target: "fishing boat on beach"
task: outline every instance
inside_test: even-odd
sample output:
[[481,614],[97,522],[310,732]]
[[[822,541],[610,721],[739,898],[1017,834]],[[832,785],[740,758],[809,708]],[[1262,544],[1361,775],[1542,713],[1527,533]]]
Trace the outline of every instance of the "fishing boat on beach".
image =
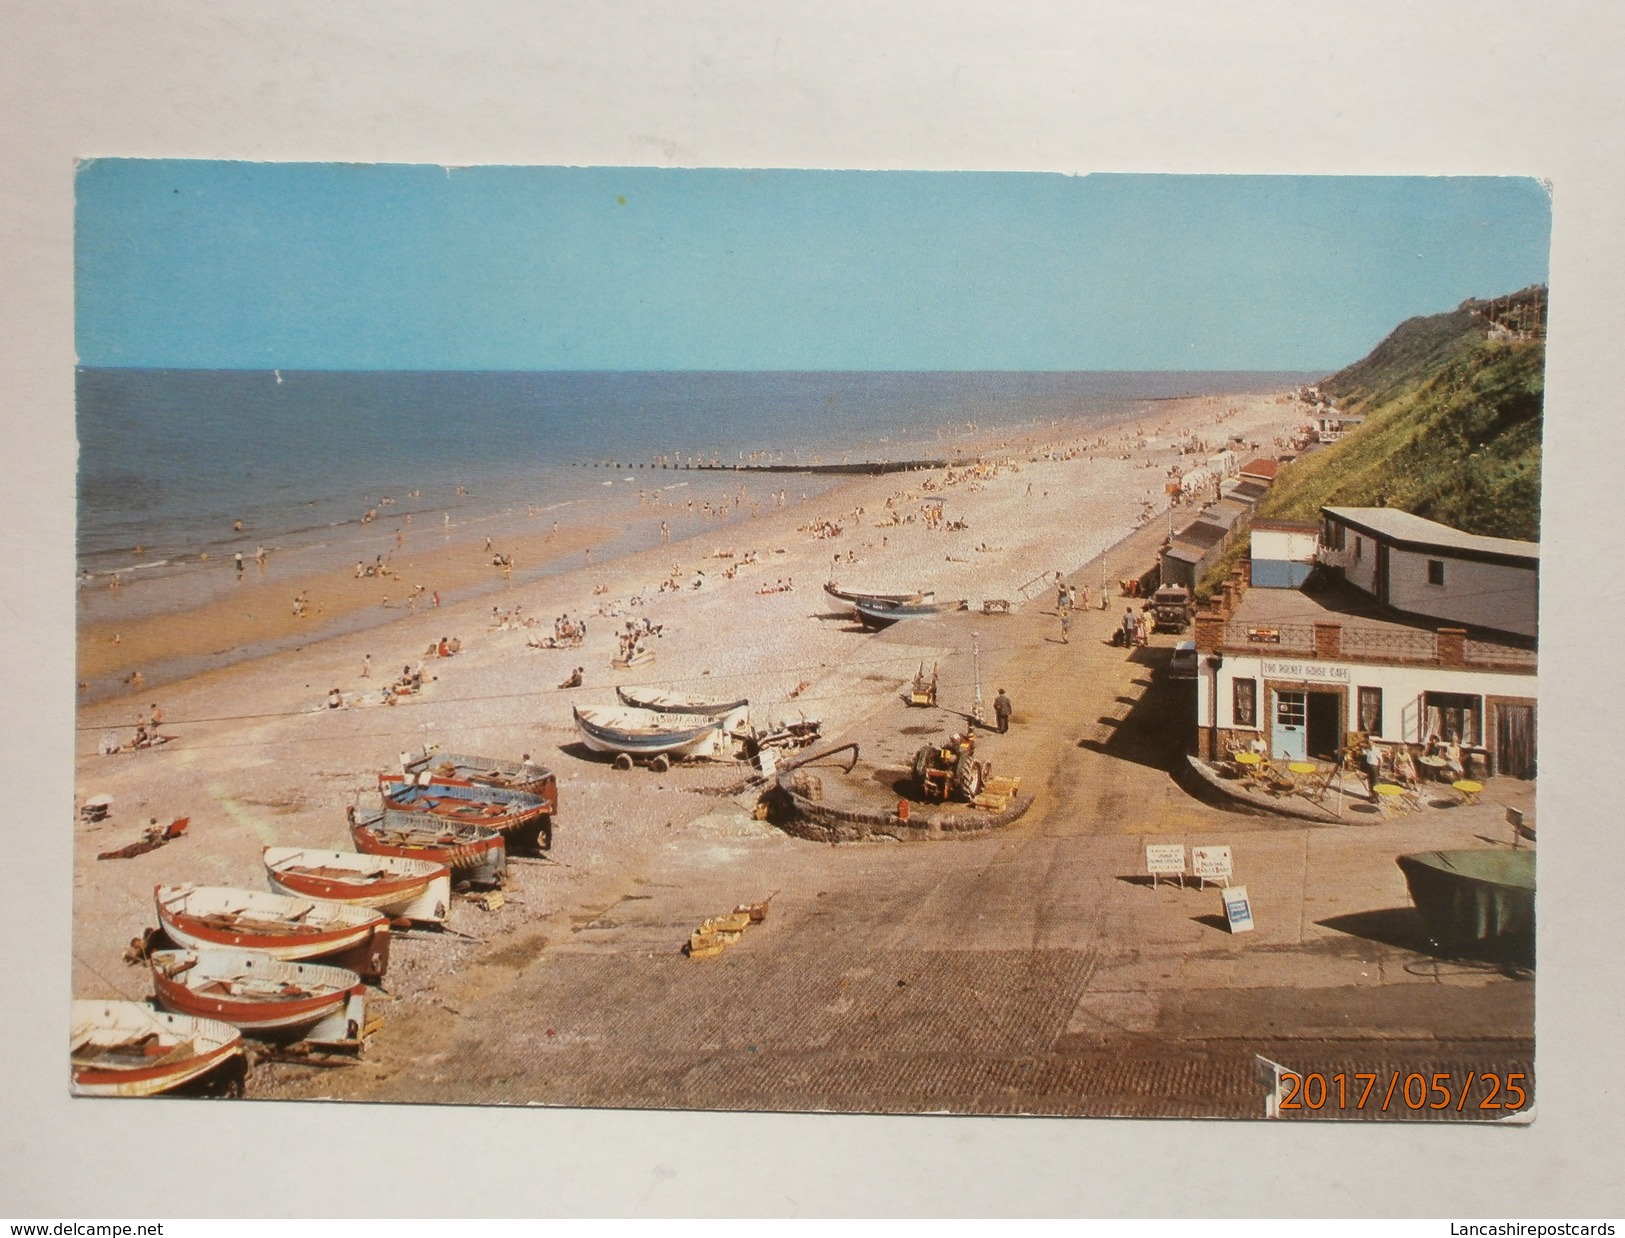
[[455,777],[444,777],[436,770],[425,770],[412,779],[404,775],[380,774],[378,782],[386,810],[434,817],[444,823],[477,825],[500,832],[515,849],[534,847],[540,851],[551,846],[551,820],[556,801],[556,788],[552,800],[541,795]]
[[273,1039],[304,1039],[325,1044],[359,1044],[365,1024],[365,986],[355,971],[331,965],[281,960],[263,952],[222,948],[156,950],[149,958],[156,998],[163,1007],[177,1013],[226,1023],[257,1037]]
[[695,724],[674,726],[645,710],[615,709],[602,710],[573,707],[574,720],[586,746],[594,751],[612,754],[632,760],[647,760],[663,769],[675,758],[715,754],[726,740],[729,720],[742,717],[742,709],[721,717],[708,718]]
[[265,847],[263,861],[272,890],[280,893],[311,897],[376,909],[388,915],[419,922],[445,923],[451,899],[450,870],[446,865],[425,859],[292,847]]
[[80,999],[72,1003],[70,1046],[72,1093],[83,1096],[151,1097],[213,1074],[234,1072],[239,1084],[244,1068],[242,1033],[224,1022],[156,1010],[142,1001]]
[[671,697],[637,688],[629,689],[617,685],[616,693],[619,700],[627,707],[663,714],[716,717],[746,708],[750,702],[744,698],[723,702],[703,702]]
[[555,812],[557,804],[557,783],[555,775],[548,769],[531,763],[528,758],[515,762],[485,756],[456,754],[427,749],[416,758],[407,753],[401,753],[402,773],[411,781],[433,780],[466,782],[470,784],[523,792],[546,799]]
[[882,628],[904,619],[932,616],[968,608],[968,601],[962,599],[942,602],[921,600],[895,602],[863,600],[853,603],[860,622],[867,628]]
[[508,866],[503,834],[489,827],[443,821],[433,815],[382,809],[363,815],[351,807],[346,810],[351,837],[358,851],[367,855],[396,857],[429,861],[449,868],[458,884],[493,885],[500,882]]
[[154,887],[154,897],[163,933],[177,946],[196,948],[220,946],[262,951],[284,960],[327,959],[337,965],[350,967],[365,979],[380,979],[387,970],[390,939],[389,920],[378,910],[312,898],[223,887],[184,885]]
[[825,592],[836,599],[855,604],[861,602],[886,603],[929,602],[935,599],[934,591],[906,593],[880,593],[841,589],[833,582],[826,582],[823,587]]

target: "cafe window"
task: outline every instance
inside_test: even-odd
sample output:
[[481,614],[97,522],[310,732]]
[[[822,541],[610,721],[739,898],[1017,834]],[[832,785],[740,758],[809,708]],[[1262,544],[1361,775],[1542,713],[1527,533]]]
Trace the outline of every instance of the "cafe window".
[[1237,678],[1233,681],[1233,725],[1240,727],[1256,727],[1256,680],[1252,678]]
[[1476,695],[1440,692],[1425,692],[1423,698],[1425,737],[1455,742],[1467,747],[1479,747],[1482,742],[1482,698]]
[[1382,732],[1382,689],[1377,687],[1363,687],[1358,688],[1358,729],[1369,734],[1380,736]]
[[1427,561],[1427,581],[1429,585],[1443,586],[1445,582],[1445,566],[1443,561],[1431,559]]

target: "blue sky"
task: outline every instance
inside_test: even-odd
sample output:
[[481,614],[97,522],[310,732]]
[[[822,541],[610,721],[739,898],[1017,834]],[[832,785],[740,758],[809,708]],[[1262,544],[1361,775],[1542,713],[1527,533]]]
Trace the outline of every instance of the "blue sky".
[[1402,319],[1546,280],[1551,203],[1539,183],[1519,178],[1359,178],[530,168],[100,160],[81,165],[76,180],[76,340],[82,365],[293,369],[1328,370],[1359,358]]

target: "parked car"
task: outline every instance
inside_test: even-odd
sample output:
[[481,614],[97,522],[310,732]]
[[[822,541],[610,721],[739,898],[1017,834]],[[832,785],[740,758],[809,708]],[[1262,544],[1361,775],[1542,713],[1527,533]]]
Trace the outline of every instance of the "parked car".
[[1153,595],[1151,611],[1154,622],[1154,630],[1182,632],[1191,624],[1191,601],[1189,592],[1182,586],[1163,586]]
[[1193,680],[1197,677],[1198,659],[1195,642],[1191,640],[1177,642],[1169,666],[1169,676],[1174,679]]

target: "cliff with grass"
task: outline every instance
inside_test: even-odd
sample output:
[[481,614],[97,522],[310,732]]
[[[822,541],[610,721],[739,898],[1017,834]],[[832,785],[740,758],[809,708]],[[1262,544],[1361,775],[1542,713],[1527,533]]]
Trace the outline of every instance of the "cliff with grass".
[[[1366,421],[1335,443],[1316,448],[1285,468],[1256,511],[1259,518],[1315,520],[1322,506],[1391,506],[1477,534],[1528,540],[1539,540],[1546,289],[1537,286],[1493,301],[1468,301],[1449,313],[1407,320],[1366,357],[1323,380],[1319,387],[1341,411],[1363,415]],[[1204,586],[1216,583],[1240,561],[1240,544],[1219,563]]]

